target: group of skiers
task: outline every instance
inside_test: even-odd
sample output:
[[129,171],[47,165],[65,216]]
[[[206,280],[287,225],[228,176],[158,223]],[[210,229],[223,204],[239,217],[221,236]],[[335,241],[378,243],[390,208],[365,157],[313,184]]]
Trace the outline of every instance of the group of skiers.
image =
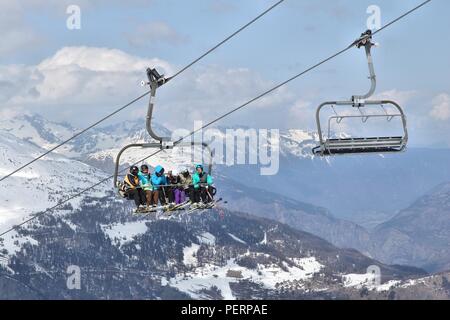
[[156,166],[152,174],[148,166],[144,164],[139,168],[135,166],[130,167],[129,172],[125,177],[120,189],[123,196],[135,202],[137,212],[142,211],[147,211],[158,207],[159,202],[161,206],[174,206],[183,204],[188,202],[188,199],[194,206],[200,203],[208,203],[213,201],[215,190],[212,177],[209,173],[205,172],[203,165],[199,164],[195,166],[195,172],[191,175],[188,169],[184,169],[179,174],[176,170],[172,170],[165,174],[165,170],[161,165]]

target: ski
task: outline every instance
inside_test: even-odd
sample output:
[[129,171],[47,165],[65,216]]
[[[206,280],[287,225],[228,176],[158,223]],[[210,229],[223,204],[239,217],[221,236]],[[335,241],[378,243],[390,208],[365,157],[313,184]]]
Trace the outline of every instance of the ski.
[[216,200],[215,200],[212,202],[206,204],[202,204],[193,208],[190,209],[186,212],[189,214],[195,211],[199,210],[202,212],[205,210],[209,210],[214,208],[215,207],[217,203],[221,202],[224,199],[220,198]]
[[179,204],[176,204],[168,208],[167,211],[169,211],[176,210],[185,205],[191,202],[188,200],[185,201]]
[[185,208],[191,204],[190,200],[188,200],[184,202],[167,209],[167,210],[163,211],[170,216],[171,212],[184,210]]
[[152,213],[155,213],[159,211],[163,211],[168,209],[170,205],[162,205],[164,206],[151,207],[147,209],[147,208],[142,211],[135,213],[137,215],[142,214],[143,217],[145,217]]

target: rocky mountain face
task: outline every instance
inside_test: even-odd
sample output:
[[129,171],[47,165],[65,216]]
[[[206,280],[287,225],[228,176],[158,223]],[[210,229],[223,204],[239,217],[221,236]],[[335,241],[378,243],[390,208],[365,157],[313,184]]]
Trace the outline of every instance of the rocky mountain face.
[[328,210],[284,197],[259,189],[246,187],[237,182],[233,182],[233,188],[225,187],[222,193],[229,199],[234,199],[228,204],[229,208],[282,222],[297,229],[309,232],[329,241],[339,247],[354,248],[367,255],[386,263],[417,266],[431,272],[450,271],[450,183],[443,184],[433,189],[388,221],[379,225],[371,231],[353,222],[334,217]]
[[406,262],[412,265],[421,266],[431,271],[450,270],[450,183],[446,183],[435,188],[424,196],[420,198],[410,206],[396,215],[394,218],[378,226],[373,233],[373,246],[371,250],[377,258],[394,263],[402,264]]
[[224,175],[244,183],[249,186],[256,186],[270,192],[279,194],[289,198],[327,208],[335,217],[352,221],[368,229],[372,229],[381,223],[387,221],[437,185],[450,181],[450,149],[440,150],[408,149],[405,153],[380,156],[376,155],[340,157],[326,159],[304,158],[289,154],[280,157],[280,170],[276,176],[261,176],[258,167],[246,166],[222,167],[221,171]]
[[370,232],[364,228],[350,221],[336,218],[326,209],[296,200],[291,199],[262,189],[249,187],[241,183],[228,178],[224,179],[220,175],[217,179],[218,183],[221,187],[220,195],[229,200],[227,204],[227,208],[238,212],[244,212],[264,218],[275,220],[300,230],[308,232],[318,236],[330,242],[339,247],[350,248],[354,248],[366,254],[370,240]]
[[252,213],[258,216],[276,220],[298,229],[315,234],[339,247],[354,248],[367,255],[375,258],[386,263],[417,266],[431,272],[450,270],[450,217],[449,213],[450,189],[450,184],[443,184],[428,193],[390,220],[378,226],[372,230],[368,230],[352,222],[335,218],[325,209],[286,198],[258,189],[245,187],[236,182],[232,185],[237,189],[226,189],[222,190],[228,199],[233,199],[227,207],[238,211]]

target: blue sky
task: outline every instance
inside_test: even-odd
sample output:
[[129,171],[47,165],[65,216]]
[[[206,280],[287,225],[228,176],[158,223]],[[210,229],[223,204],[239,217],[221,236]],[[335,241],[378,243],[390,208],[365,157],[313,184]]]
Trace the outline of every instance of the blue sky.
[[[186,64],[271,5],[276,1],[257,0],[237,1],[232,0],[188,1],[163,0],[95,1],[0,1],[4,23],[0,27],[11,34],[0,47],[0,66],[20,65],[23,69],[3,72],[3,78],[11,82],[7,87],[20,86],[20,81],[13,82],[13,76],[25,70],[39,65],[65,47],[116,49],[136,59],[159,59],[170,64],[173,71]],[[162,89],[160,102],[177,110],[187,110],[206,121],[248,99],[274,84],[287,78],[346,46],[365,30],[368,5],[378,5],[381,9],[382,25],[418,4],[421,0],[317,0],[287,0],[269,14],[174,81],[180,82]],[[375,39],[381,46],[374,49],[375,66],[379,83],[377,91],[404,103],[412,125],[411,135],[413,146],[450,146],[450,114],[448,118],[450,87],[450,46],[447,33],[450,28],[450,3],[446,0],[433,0],[430,4],[377,35]],[[292,83],[264,106],[247,110],[228,119],[225,123],[267,127],[294,127],[312,129],[312,115],[316,105],[325,100],[345,99],[368,88],[367,69],[363,50],[353,50]],[[131,99],[144,89],[138,87],[118,93],[122,88],[135,85],[125,71],[122,77],[111,84],[115,97],[95,95],[95,106],[62,93],[58,95],[61,100],[48,100],[32,101],[30,97],[24,98],[20,88],[13,90],[0,100],[0,110],[31,110],[59,120],[65,120],[80,126],[85,125]],[[65,11],[68,4],[78,4],[81,9],[82,30],[67,30],[66,25],[67,15]],[[160,114],[161,123],[180,125],[179,120]],[[42,86],[32,83],[27,93],[37,91],[42,98]],[[216,83],[217,87],[200,88],[203,77],[207,84]],[[97,71],[82,69],[85,80]],[[143,108],[146,103],[135,106],[133,117],[142,113],[136,108]],[[112,121],[129,118],[128,113]],[[75,71],[66,77],[70,82]],[[85,117],[87,111],[93,117]],[[136,69],[132,75],[139,76]]]

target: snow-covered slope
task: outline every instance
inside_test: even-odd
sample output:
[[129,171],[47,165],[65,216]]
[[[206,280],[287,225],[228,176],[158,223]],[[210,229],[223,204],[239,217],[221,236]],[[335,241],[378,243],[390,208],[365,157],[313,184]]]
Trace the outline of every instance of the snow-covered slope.
[[8,132],[16,137],[30,142],[45,149],[49,149],[72,136],[75,132],[75,128],[66,123],[57,123],[49,121],[37,115],[30,115],[27,114],[23,115],[10,118],[0,119],[0,130]]
[[[348,283],[348,279],[361,279],[366,276],[367,267],[375,264],[380,267],[383,275],[383,285],[370,288],[375,296],[389,292],[391,285],[398,284],[389,280],[408,280],[425,275],[421,270],[384,265],[353,250],[336,248],[329,243],[308,233],[297,231],[282,224],[224,210],[221,216],[215,209],[207,214],[200,213],[165,219],[132,216],[114,209],[99,206],[52,219],[40,219],[38,224],[26,230],[21,229],[17,231],[23,238],[25,234],[32,240],[21,245],[13,259],[3,264],[3,271],[0,275],[0,286],[10,279],[3,278],[4,274],[17,278],[41,294],[35,298],[59,299],[255,299],[346,298],[363,292],[361,281]],[[67,265],[78,265],[83,275],[81,290],[66,290]],[[7,298],[16,292],[0,292],[0,298]]]
[[[0,183],[0,230],[3,230],[20,221],[31,214],[48,208],[62,200],[97,182],[105,177],[105,173],[84,163],[54,154],[45,157]],[[31,143],[18,138],[7,132],[0,130],[0,176],[4,176],[45,151]],[[104,196],[106,191],[101,188],[90,192],[90,196]],[[69,203],[73,207],[77,207],[80,199],[75,199]]]
[[[229,208],[255,214],[287,223],[302,230],[314,233],[338,246],[352,247],[367,253],[372,252],[368,232],[375,226],[390,219],[397,211],[407,207],[430,189],[443,182],[450,181],[450,150],[432,150],[410,149],[405,153],[381,157],[377,155],[368,156],[340,157],[325,160],[311,157],[311,149],[317,143],[317,134],[300,130],[280,131],[280,163],[278,175],[272,176],[261,176],[258,165],[216,166],[213,173],[222,196],[227,197]],[[127,144],[151,140],[146,132],[144,119],[92,129],[56,151],[67,162],[69,158],[79,160],[110,174],[118,151]],[[42,152],[38,145],[48,149],[80,130],[63,123],[54,123],[36,115],[27,115],[0,121],[0,132],[11,134],[29,141],[28,147],[34,145],[33,151],[23,153],[36,155]],[[193,158],[188,147],[183,150],[165,151],[145,161],[152,166],[161,164],[167,168],[178,168],[188,166],[199,161]],[[131,149],[122,156],[123,169],[128,165],[153,153],[154,149]],[[35,207],[40,208],[47,207],[49,196],[43,185],[45,181],[30,191],[44,193]],[[8,204],[8,212],[14,212],[11,216],[16,216],[28,202],[22,197]],[[171,136],[168,130],[155,124],[155,131],[164,136]],[[328,208],[327,215],[318,214],[313,207]],[[18,164],[12,164],[5,160],[1,168],[16,168]],[[8,213],[3,213],[0,220],[10,219]],[[78,176],[74,173],[74,186],[78,187]],[[33,168],[44,164],[46,160],[37,162]],[[288,205],[290,199],[296,200],[293,206]],[[228,128],[218,128],[223,135]],[[19,190],[15,187],[10,193],[16,194]],[[269,198],[270,204],[264,203],[264,197]],[[21,174],[36,174],[24,170]],[[21,159],[11,154],[10,159]],[[67,178],[72,177],[70,172],[65,174]],[[315,204],[303,208],[303,204]],[[110,184],[104,187],[110,191]]]
[[[225,209],[220,214],[215,209],[207,215],[190,216],[176,221],[152,220],[145,221],[128,213],[130,204],[112,201],[111,186],[107,184],[71,202],[61,210],[10,233],[0,241],[0,254],[7,257],[0,261],[2,270],[22,278],[31,286],[39,288],[47,297],[68,298],[205,298],[248,299],[267,297],[271,298],[334,297],[344,294],[348,297],[362,292],[367,277],[366,268],[375,263],[380,265],[387,282],[373,289],[374,293],[389,291],[402,280],[423,275],[422,271],[395,266],[384,265],[352,250],[342,250],[312,235],[294,230],[278,223],[237,214]],[[105,177],[105,172],[74,159],[97,161],[97,167],[104,167],[124,144],[147,140],[142,123],[138,121],[94,130],[89,134],[73,141],[58,153],[48,156],[0,184],[0,232],[33,213],[47,208]],[[0,131],[0,175],[3,176],[44,151],[38,144],[48,149],[71,135],[75,130],[69,126],[47,122],[43,119],[23,117],[14,121],[3,121]],[[314,134],[293,130],[282,134],[282,153],[285,158],[312,162],[306,152],[314,143]],[[79,265],[91,285],[79,292],[71,292],[57,286],[65,282],[66,266],[72,263]],[[150,161],[151,165],[181,166],[192,161],[188,150],[173,157],[162,153]],[[303,224],[307,223],[304,218],[310,216],[309,225],[324,223],[325,214],[315,214],[311,208],[304,206],[307,213],[301,216]],[[119,278],[108,278],[112,285],[122,289],[105,292],[105,274],[119,273]],[[148,154],[145,149],[127,156],[129,163]],[[298,207],[301,203],[282,198],[284,205],[279,211],[285,212],[287,204]],[[229,181],[220,169],[218,181],[224,186]],[[228,187],[249,192],[229,182]],[[273,196],[258,195],[270,202]],[[252,195],[259,205],[264,202]],[[330,216],[329,223],[334,223]]]
[[[70,157],[91,159],[100,161],[114,159],[120,149],[127,144],[142,142],[150,142],[151,139],[145,129],[144,119],[140,119],[103,127],[97,127],[71,141],[66,145],[56,150],[56,152]],[[66,123],[58,123],[47,120],[38,115],[23,115],[12,118],[0,120],[0,129],[8,132],[15,136],[29,141],[43,148],[48,149],[65,140],[81,130]],[[316,133],[292,129],[280,133],[281,152],[284,156],[291,155],[302,158],[312,158],[311,148],[317,145],[318,137]],[[137,150],[124,155],[125,162],[143,155],[148,154],[148,150],[141,152]],[[171,132],[157,124],[153,124],[155,132],[163,136],[170,136]],[[189,161],[190,153],[177,155],[178,159],[174,162]],[[226,128],[218,128],[224,137]],[[161,159],[167,160],[168,156],[160,155]]]
[[[450,168],[447,164],[450,159],[450,150],[438,150],[410,149],[405,153],[382,157],[378,155],[341,157],[321,159],[315,158],[311,155],[311,148],[317,144],[317,133],[300,130],[280,131],[280,155],[279,170],[276,176],[261,176],[259,165],[216,166],[216,170],[226,179],[238,180],[250,187],[257,186],[262,189],[304,202],[327,208],[337,217],[349,220],[370,228],[391,218],[397,211],[406,207],[429,190],[439,184],[450,180]],[[96,127],[70,142],[56,152],[89,164],[112,174],[116,154],[125,145],[138,142],[149,142],[150,138],[145,130],[145,119],[134,120],[103,127]],[[80,131],[64,123],[54,123],[36,115],[0,120],[0,130],[5,130],[16,136],[24,138],[40,146],[48,147],[64,140],[69,134]],[[187,148],[180,152],[164,151],[146,161],[151,165],[161,164],[169,168],[184,167],[196,162]],[[150,155],[155,149],[131,149],[123,154],[122,162],[124,166]],[[170,131],[154,123],[154,130],[163,136],[170,136]],[[222,134],[229,128],[218,128]],[[355,190],[364,190],[364,192],[355,192]]]

